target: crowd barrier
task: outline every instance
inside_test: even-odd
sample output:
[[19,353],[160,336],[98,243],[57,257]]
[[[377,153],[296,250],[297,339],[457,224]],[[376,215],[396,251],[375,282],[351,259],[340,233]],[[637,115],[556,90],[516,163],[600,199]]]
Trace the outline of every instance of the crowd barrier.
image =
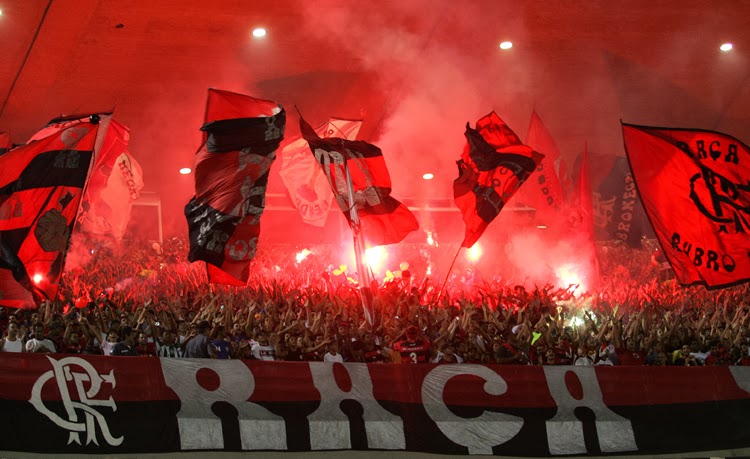
[[397,450],[434,453],[528,456],[663,454],[750,448],[750,369],[739,367],[610,367],[371,364],[308,363],[23,354],[3,354],[0,359],[0,450],[37,453],[80,454],[115,454],[193,451],[238,451]]

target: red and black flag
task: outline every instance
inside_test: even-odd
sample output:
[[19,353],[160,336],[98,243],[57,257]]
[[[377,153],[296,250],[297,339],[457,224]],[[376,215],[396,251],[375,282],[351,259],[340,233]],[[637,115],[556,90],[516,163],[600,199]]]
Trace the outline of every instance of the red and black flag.
[[50,135],[12,150],[0,158],[0,306],[31,309],[40,299],[54,299],[57,293],[66,251],[100,132],[105,130],[110,118],[93,115]]
[[286,114],[283,108],[277,103],[227,91],[209,89],[205,120],[201,129],[205,134],[205,142],[195,156],[195,195],[184,208],[189,228],[190,244],[189,261],[207,261],[210,282],[245,286],[248,278],[250,262],[255,256],[260,229],[260,219],[265,206],[265,196],[269,172],[285,130]]
[[515,133],[495,113],[495,111],[477,121],[476,130],[467,123],[466,132],[467,143],[461,158],[458,162],[459,176],[454,182],[454,200],[461,213],[466,226],[465,237],[461,247],[469,248],[479,239],[491,221],[497,216],[504,206],[537,167],[544,156],[523,144]]
[[[309,154],[309,147],[306,141],[301,138],[282,148],[282,163],[279,173],[288,191],[294,205],[298,210],[303,221],[313,226],[324,227],[327,219],[333,196],[331,189],[326,177],[313,156]],[[355,139],[362,124],[362,120],[351,120],[336,118],[330,118],[328,122],[317,128],[316,133],[324,138],[335,137],[351,140]]]
[[645,209],[665,254],[673,269],[679,282],[690,285],[694,284],[717,288],[750,281],[750,148],[736,138],[715,131],[651,127],[623,124],[623,139],[635,181]]
[[[407,207],[391,196],[391,181],[382,152],[378,147],[363,141],[355,141],[334,137],[320,138],[313,128],[300,116],[300,124],[302,136],[308,143],[313,154],[326,176],[339,206],[351,225],[350,209],[355,205],[360,219],[360,228],[367,243],[374,246],[398,243],[411,232],[419,228],[417,220]],[[355,204],[349,202],[345,164],[349,168]]]
[[12,147],[11,138],[9,133],[5,132],[0,132],[0,156],[1,156],[9,151]]
[[[77,221],[76,232],[110,236],[117,240],[122,239],[128,225],[134,200],[138,198],[140,191],[144,187],[141,167],[128,151],[128,146],[130,133],[127,127],[112,119],[109,124],[97,153],[82,201]],[[32,137],[30,141],[41,139],[81,121],[84,117],[75,115],[57,118],[50,121],[47,126]]]

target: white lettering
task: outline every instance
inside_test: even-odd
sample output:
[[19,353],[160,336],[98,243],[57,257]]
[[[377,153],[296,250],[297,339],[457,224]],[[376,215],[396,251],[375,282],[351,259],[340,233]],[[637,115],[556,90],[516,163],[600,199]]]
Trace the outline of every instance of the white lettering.
[[372,381],[366,364],[356,363],[344,365],[352,384],[351,391],[345,392],[339,388],[335,381],[333,370],[335,364],[311,363],[309,367],[312,375],[314,385],[320,393],[321,403],[317,410],[308,416],[311,446],[312,450],[333,449],[351,449],[351,441],[348,416],[340,409],[340,403],[344,400],[355,400],[362,405],[368,448],[373,449],[405,449],[405,438],[403,420],[383,408],[374,397]]
[[[638,450],[635,440],[631,422],[610,410],[604,403],[594,367],[544,366],[544,372],[550,392],[558,407],[557,412],[553,418],[546,422],[550,454],[556,455],[582,454],[587,452],[584,441],[583,425],[574,414],[574,410],[579,407],[591,408],[596,417],[596,429],[601,450],[606,453]],[[581,400],[576,400],[570,393],[565,382],[565,377],[568,372],[574,373],[582,385],[583,393]]]
[[[221,421],[212,411],[212,406],[215,402],[224,401],[230,403],[238,412],[242,450],[282,450],[287,448],[286,439],[286,428],[284,420],[258,404],[248,401],[255,388],[255,380],[249,368],[240,361],[216,361],[196,359],[178,359],[162,358],[160,361],[166,384],[176,392],[181,402],[181,407],[177,415],[182,450],[205,449],[222,449],[224,445]],[[214,390],[209,390],[201,386],[197,379],[198,372],[204,369],[212,371],[219,377],[219,387]]]
[[443,394],[446,383],[454,377],[461,375],[472,375],[480,377],[486,381],[483,387],[486,393],[497,396],[505,393],[508,386],[501,376],[483,365],[444,365],[436,367],[425,377],[422,388],[422,402],[428,415],[437,425],[440,430],[452,441],[468,448],[470,454],[479,454],[492,455],[492,447],[506,442],[518,434],[524,423],[523,418],[502,413],[486,412],[477,418],[467,419],[459,417],[452,413],[443,400]]

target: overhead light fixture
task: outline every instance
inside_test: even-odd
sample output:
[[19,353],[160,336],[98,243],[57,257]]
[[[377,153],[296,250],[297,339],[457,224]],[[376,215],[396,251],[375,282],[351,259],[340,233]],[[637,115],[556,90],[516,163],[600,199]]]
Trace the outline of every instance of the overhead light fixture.
[[189,174],[192,172],[191,168],[185,167],[184,167],[179,170],[179,172],[180,174],[185,175]]
[[266,29],[264,28],[256,28],[252,31],[252,35],[257,38],[265,37],[267,33]]
[[547,226],[545,225],[537,225],[537,228],[540,229],[547,229]]
[[511,49],[513,47],[513,43],[509,41],[505,41],[500,43],[499,48],[505,50]]
[[421,177],[425,180],[430,180],[434,178],[434,175],[431,173],[426,173]]
[[727,52],[733,49],[733,44],[731,43],[725,43],[720,46],[720,50],[724,52]]

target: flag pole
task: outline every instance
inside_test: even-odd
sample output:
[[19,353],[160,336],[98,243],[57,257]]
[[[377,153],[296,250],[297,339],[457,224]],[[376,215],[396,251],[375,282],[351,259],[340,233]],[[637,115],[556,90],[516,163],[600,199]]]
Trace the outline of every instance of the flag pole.
[[437,297],[436,302],[439,302],[440,299],[448,281],[450,275],[460,252],[464,245],[460,245],[455,255],[447,273],[446,274],[444,281]]
[[360,283],[360,294],[365,318],[372,328],[374,325],[373,312],[371,308],[370,275],[367,267],[363,261],[364,247],[364,243],[354,195],[350,172],[346,158],[344,160],[344,166],[347,184],[350,218],[352,224],[353,234],[353,240],[357,270]]

